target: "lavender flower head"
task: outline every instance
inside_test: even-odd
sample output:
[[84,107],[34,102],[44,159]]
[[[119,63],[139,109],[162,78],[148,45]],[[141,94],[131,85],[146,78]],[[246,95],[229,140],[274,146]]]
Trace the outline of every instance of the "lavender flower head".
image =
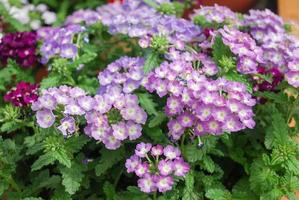
[[129,57],[125,56],[118,59],[112,63],[108,65],[106,69],[99,73],[98,77],[100,85],[101,85],[100,92],[100,93],[104,93],[106,89],[109,85],[121,85],[122,87],[122,91],[125,93],[132,93],[135,89],[139,88],[142,78],[143,80],[144,74],[143,69],[144,61],[142,58],[136,57]]
[[228,8],[223,6],[220,6],[216,4],[213,6],[201,6],[201,8],[200,9],[196,9],[192,15],[191,16],[192,21],[194,21],[198,15],[199,16],[204,17],[205,21],[209,22],[210,23],[216,23],[221,24],[225,23],[234,24],[239,24],[239,20],[236,14]]
[[174,177],[183,177],[189,172],[190,168],[189,164],[185,162],[181,156],[180,150],[176,147],[169,145],[165,147],[159,145],[153,145],[149,143],[139,143],[136,147],[134,156],[133,154],[129,159],[127,159],[125,164],[128,173],[135,173],[139,177],[138,182],[138,186],[140,190],[146,193],[149,193],[157,191],[163,193],[171,190],[174,183]]
[[91,25],[96,23],[101,20],[101,18],[98,12],[88,9],[84,10],[80,10],[76,11],[67,17],[66,22],[65,20],[65,25],[75,24],[79,24],[84,23],[87,25]]
[[84,32],[85,28],[79,25],[70,25],[65,27],[59,28],[52,28],[48,27],[39,29],[37,33],[38,33],[38,37],[43,41],[42,45],[40,49],[42,56],[41,63],[45,64],[52,58],[56,56],[64,58],[74,59],[77,56],[78,48],[73,42],[75,35],[79,34],[83,32]]

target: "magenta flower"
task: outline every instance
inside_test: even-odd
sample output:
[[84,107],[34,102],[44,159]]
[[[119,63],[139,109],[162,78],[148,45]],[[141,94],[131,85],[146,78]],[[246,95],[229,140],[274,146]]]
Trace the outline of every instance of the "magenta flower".
[[33,67],[36,63],[37,61],[36,48],[37,44],[37,40],[36,33],[32,32],[17,32],[15,33],[9,33],[5,35],[4,36],[1,40],[0,43],[0,60],[2,64],[6,65],[9,58],[17,61],[18,64],[25,68]]
[[16,87],[7,92],[4,97],[4,101],[9,102],[11,102],[14,106],[21,107],[29,105],[37,101],[38,97],[37,91],[38,87],[38,85],[36,84],[32,84],[25,82],[19,82]]

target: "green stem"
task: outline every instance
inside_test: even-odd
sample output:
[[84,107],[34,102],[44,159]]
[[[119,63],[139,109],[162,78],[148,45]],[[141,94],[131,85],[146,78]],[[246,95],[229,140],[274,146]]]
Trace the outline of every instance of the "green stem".
[[153,195],[153,200],[156,200],[157,198],[157,191],[155,191]]
[[116,188],[120,179],[121,176],[123,172],[123,167],[118,174],[114,182],[114,188]]

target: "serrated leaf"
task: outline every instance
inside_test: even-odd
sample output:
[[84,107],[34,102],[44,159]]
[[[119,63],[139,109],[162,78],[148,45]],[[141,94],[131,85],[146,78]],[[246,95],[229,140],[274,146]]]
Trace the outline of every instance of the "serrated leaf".
[[58,149],[58,150],[51,152],[54,158],[60,163],[68,168],[72,167],[71,166],[71,159],[67,153],[64,149]]
[[156,109],[157,104],[153,101],[152,96],[148,93],[137,93],[137,94],[139,101],[140,104],[145,110],[149,115],[157,115],[158,113]]
[[286,121],[283,117],[281,113],[275,108],[273,110],[272,119],[273,133],[275,137],[276,140],[281,144],[285,144],[287,142],[288,136],[288,127]]
[[212,46],[212,52],[213,60],[219,65],[217,66],[223,67],[227,67],[225,66],[221,66],[221,64],[220,62],[224,57],[229,58],[233,57],[233,55],[229,47],[224,44],[221,37],[220,36],[216,36],[214,42],[214,44]]
[[119,162],[123,159],[124,159],[125,153],[125,151],[123,147],[120,148],[116,150],[108,150],[103,148],[101,151],[101,156],[99,162],[95,167],[95,171],[97,176],[101,176],[103,174],[109,169]]
[[200,166],[209,172],[212,173],[215,171],[215,164],[211,157],[209,156],[204,156],[202,162],[202,166]]
[[61,78],[59,75],[49,75],[49,76],[43,79],[40,84],[40,89],[46,89],[52,87],[58,86],[60,84]]
[[208,189],[205,195],[205,196],[211,200],[232,200],[232,199],[231,195],[229,191],[224,189]]
[[78,135],[80,136],[75,135],[71,137],[66,141],[66,148],[72,153],[76,153],[80,151],[83,147],[83,146],[87,144],[89,140],[85,135]]
[[198,193],[194,191],[194,177],[192,172],[190,172],[186,175],[185,180],[185,187],[183,192],[183,196],[182,199],[187,200],[196,200],[200,199],[200,197]]
[[186,158],[188,162],[195,163],[197,161],[202,159],[203,157],[203,153],[201,149],[195,144],[189,144],[185,146],[182,152],[183,152],[184,157]]
[[162,123],[167,119],[166,114],[165,116],[164,112],[159,111],[155,117],[154,115],[154,118],[149,121],[149,125],[147,125],[151,128],[158,126]]
[[146,55],[146,59],[144,65],[144,71],[145,73],[149,73],[151,71],[155,68],[159,66],[159,53],[156,51],[153,50],[151,51]]
[[1,132],[5,132],[9,133],[14,131],[21,127],[19,123],[18,125],[18,123],[14,121],[9,121],[11,122],[7,122],[3,124],[2,123],[1,129],[0,127]]
[[81,165],[73,162],[71,170],[69,168],[65,167],[61,168],[60,171],[62,175],[62,183],[65,187],[65,189],[68,193],[72,195],[76,193],[75,192],[79,190],[80,184],[84,176],[82,172],[83,168]]
[[31,167],[31,171],[35,171],[41,169],[43,167],[54,163],[56,159],[55,158],[51,152],[48,152],[42,155],[35,161]]

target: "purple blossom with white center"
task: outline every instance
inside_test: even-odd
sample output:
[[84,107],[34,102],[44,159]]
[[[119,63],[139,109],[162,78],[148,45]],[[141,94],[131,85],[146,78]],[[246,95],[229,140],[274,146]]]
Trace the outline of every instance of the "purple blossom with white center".
[[98,12],[89,9],[83,10],[82,9],[77,11],[76,11],[67,17],[66,21],[65,22],[66,25],[75,24],[79,24],[83,22],[87,25],[91,25],[96,23],[100,21],[101,19],[101,18]]
[[51,127],[54,123],[55,121],[55,117],[51,110],[45,109],[41,110],[38,110],[36,114],[36,117],[38,125],[43,128],[47,128]]
[[120,122],[116,124],[112,124],[111,126],[113,131],[112,133],[115,138],[122,141],[126,139],[128,136],[128,131],[125,123],[124,122]]
[[64,136],[67,136],[74,133],[76,130],[75,119],[72,117],[67,117],[63,118],[60,122],[62,124],[56,128],[61,131]]
[[130,173],[134,172],[139,164],[140,164],[140,159],[137,155],[133,155],[128,159],[126,160],[125,167],[127,168],[127,172]]
[[163,153],[166,158],[172,160],[170,159],[175,159],[181,156],[181,154],[180,150],[176,147],[169,145],[168,145],[164,148]]
[[153,176],[152,176],[148,174],[142,178],[138,179],[138,186],[142,192],[149,193],[156,191],[156,184],[154,180],[153,181]]
[[211,58],[204,54],[200,54],[199,57],[199,59],[203,66],[202,67],[203,72],[208,76],[212,76],[217,74],[219,70],[216,64]]
[[165,176],[170,175],[173,171],[174,168],[173,163],[170,159],[169,161],[164,160],[160,160],[158,164],[158,168],[161,175]]
[[170,176],[160,176],[158,177],[157,178],[156,182],[156,186],[158,190],[158,191],[163,193],[167,191],[171,190],[174,183],[174,181],[172,177]]
[[158,144],[154,146],[153,146],[151,150],[151,155],[154,156],[159,156],[163,154],[163,146]]
[[102,141],[107,149],[113,150],[118,149],[121,145],[121,141],[117,139],[111,134],[107,134],[104,138],[103,136],[103,141]]
[[149,143],[142,143],[144,142],[140,143],[136,145],[135,154],[138,156],[142,158],[146,157],[147,153],[151,150],[152,145]]
[[93,98],[89,96],[80,96],[77,101],[79,106],[85,110],[87,112],[92,110],[94,106],[95,103],[94,98]]
[[142,135],[142,126],[139,124],[134,123],[133,121],[129,121],[126,123],[126,127],[128,135],[130,140],[134,140],[138,138]]
[[182,157],[179,149],[173,146],[169,145],[164,148],[161,144],[154,145],[147,143],[140,143],[136,145],[135,154],[130,157],[126,161],[125,165],[128,173],[135,173],[139,177],[138,182],[138,186],[142,192],[150,193],[157,190],[163,193],[167,191],[171,190],[174,183],[174,177],[183,177],[190,171],[190,166],[184,161]]
[[175,176],[184,176],[189,172],[190,168],[189,164],[182,159],[177,159],[173,161],[174,173]]

